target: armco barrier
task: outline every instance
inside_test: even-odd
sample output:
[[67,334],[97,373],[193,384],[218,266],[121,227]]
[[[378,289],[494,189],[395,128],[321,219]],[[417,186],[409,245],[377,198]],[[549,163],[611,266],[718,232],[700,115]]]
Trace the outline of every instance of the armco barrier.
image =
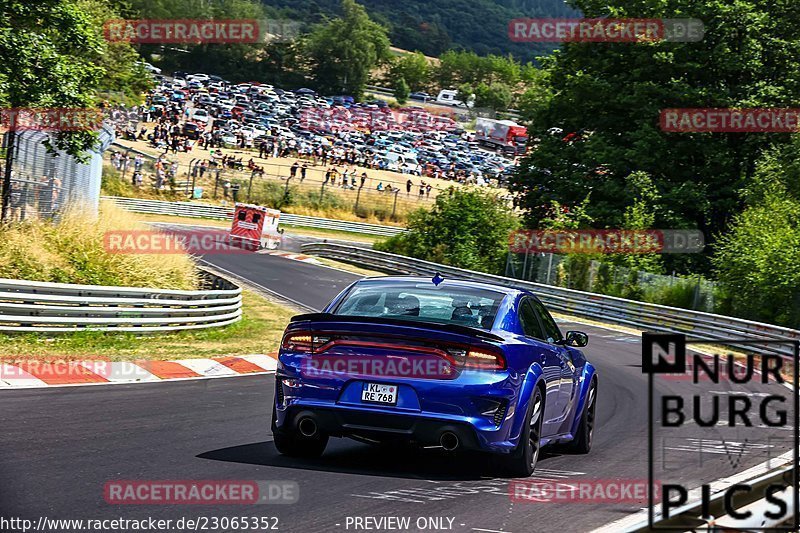
[[242,311],[241,288],[229,281],[212,274],[202,272],[206,289],[193,291],[67,284],[0,279],[0,332],[43,332],[56,333],[89,330],[147,333],[199,329],[229,325],[241,319]]
[[[166,201],[104,196],[100,200],[111,200],[120,207],[132,212],[198,218],[221,219],[230,220],[233,215],[233,208],[190,202],[172,202]],[[407,231],[402,228],[382,225],[338,220],[282,213],[280,220],[283,224],[307,227],[383,236],[392,236]]]
[[[800,341],[800,331],[741,319],[635,301],[548,285],[534,283],[467,270],[393,254],[329,243],[312,243],[301,246],[304,253],[346,261],[385,272],[432,276],[438,271],[446,278],[475,280],[528,289],[534,292],[549,308],[568,315],[604,321],[650,331],[685,334],[692,339],[735,339]],[[757,353],[778,353],[785,356],[793,355],[791,344],[779,345],[753,344],[750,349]]]

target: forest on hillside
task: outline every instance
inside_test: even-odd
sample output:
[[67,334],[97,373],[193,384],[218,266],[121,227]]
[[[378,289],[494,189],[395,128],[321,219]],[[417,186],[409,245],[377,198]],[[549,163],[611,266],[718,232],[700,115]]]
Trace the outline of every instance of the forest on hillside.
[[[361,0],[372,19],[388,27],[390,39],[395,46],[410,50],[418,50],[428,55],[437,56],[447,49],[461,49],[475,52],[480,55],[493,54],[512,54],[520,60],[529,61],[554,49],[553,45],[545,43],[514,43],[508,37],[507,26],[511,19],[529,17],[576,17],[580,12],[570,7],[562,0],[441,0],[434,2],[423,0]],[[278,8],[285,16],[294,17],[305,22],[320,22],[326,17],[339,15],[340,0],[263,0],[267,6]]]

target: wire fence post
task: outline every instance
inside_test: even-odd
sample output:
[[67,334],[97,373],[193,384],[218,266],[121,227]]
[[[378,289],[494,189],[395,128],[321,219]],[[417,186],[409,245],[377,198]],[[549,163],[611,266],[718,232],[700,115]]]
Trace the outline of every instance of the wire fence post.
[[11,128],[6,137],[6,150],[4,174],[3,180],[2,201],[2,211],[0,215],[0,220],[5,221],[8,217],[10,211],[12,179],[12,171],[14,163],[14,150],[16,146],[15,140],[16,138],[16,130]]
[[[189,164],[189,176],[187,176],[186,187],[186,194],[191,196],[192,195],[196,185],[197,169],[195,162],[198,159],[192,159]],[[188,177],[191,177],[191,192],[189,189],[189,181]]]
[[358,215],[358,209],[360,198],[361,191],[363,187],[363,185],[362,185],[358,188],[357,193],[357,195],[356,200],[354,206],[354,214]]
[[289,190],[290,180],[292,179],[291,176],[286,179],[285,186],[284,194],[280,204],[279,208],[281,208],[286,204],[288,203],[289,197]]
[[[191,185],[191,190],[189,190],[185,191],[188,196],[193,197],[196,189],[196,181],[197,177],[196,172],[196,168],[195,171],[192,176]],[[186,187],[188,189],[189,189],[189,180],[187,180]]]
[[395,191],[394,192],[394,197],[393,208],[391,216],[392,219],[395,219],[397,203],[399,189]]
[[251,200],[252,187],[255,174],[255,170],[254,169],[251,173],[249,180],[247,200],[250,204]]

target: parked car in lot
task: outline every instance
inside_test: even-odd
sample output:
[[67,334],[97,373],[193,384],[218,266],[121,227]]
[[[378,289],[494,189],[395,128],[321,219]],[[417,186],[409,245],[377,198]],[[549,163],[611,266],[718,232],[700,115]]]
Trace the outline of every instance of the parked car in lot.
[[[185,102],[190,110],[187,118],[204,129],[213,121],[212,129],[222,129],[229,133],[240,131],[245,126],[252,126],[257,138],[259,131],[268,129],[284,140],[294,139],[304,150],[333,145],[357,152],[357,164],[376,164],[385,169],[445,177],[463,182],[485,185],[480,176],[496,178],[499,184],[512,171],[512,162],[492,159],[497,155],[479,149],[473,136],[459,135],[463,132],[452,118],[433,114],[419,105],[411,105],[392,110],[385,101],[378,99],[358,103],[350,96],[321,96],[308,89],[289,93],[281,88],[255,82],[232,85],[218,76],[203,73],[189,74],[177,72],[176,80],[164,81],[152,92],[150,103],[166,112],[172,103]],[[339,145],[340,140],[348,141],[346,145]],[[236,141],[228,137],[228,145]]]
[[204,109],[199,108],[195,108],[191,114],[191,120],[195,122],[206,124],[209,122],[210,118],[209,113]]
[[471,281],[446,281],[437,275],[433,280],[414,277],[367,278],[354,283],[333,299],[322,312],[295,316],[285,330],[279,353],[271,431],[278,451],[286,455],[313,457],[322,455],[330,437],[347,437],[369,443],[401,441],[428,448],[493,452],[501,471],[514,476],[529,476],[534,472],[542,446],[553,445],[578,453],[588,453],[593,445],[598,381],[595,369],[578,348],[586,346],[589,337],[580,331],[569,331],[564,336],[546,308],[531,291]]
[[227,131],[222,133],[221,140],[226,147],[232,147],[237,146],[238,140],[235,134],[229,131]]
[[194,140],[198,139],[201,132],[201,128],[195,123],[188,122],[183,125],[182,134],[190,139]]

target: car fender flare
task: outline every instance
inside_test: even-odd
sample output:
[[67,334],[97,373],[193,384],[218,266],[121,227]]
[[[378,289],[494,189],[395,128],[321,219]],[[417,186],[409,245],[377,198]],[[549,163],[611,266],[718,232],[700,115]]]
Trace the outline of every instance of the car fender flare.
[[592,364],[587,362],[583,368],[580,381],[580,388],[578,400],[578,404],[576,408],[575,415],[571,428],[571,433],[574,437],[576,433],[582,417],[589,389],[593,380],[596,379],[596,371]]
[[[516,400],[515,410],[515,414],[512,425],[509,431],[509,436],[508,440],[517,443],[519,439],[523,425],[523,417],[519,416],[519,413],[527,413],[527,412],[534,388],[545,381],[542,366],[538,363],[533,363],[529,368],[522,380],[519,394]],[[546,398],[546,388],[543,397]]]

